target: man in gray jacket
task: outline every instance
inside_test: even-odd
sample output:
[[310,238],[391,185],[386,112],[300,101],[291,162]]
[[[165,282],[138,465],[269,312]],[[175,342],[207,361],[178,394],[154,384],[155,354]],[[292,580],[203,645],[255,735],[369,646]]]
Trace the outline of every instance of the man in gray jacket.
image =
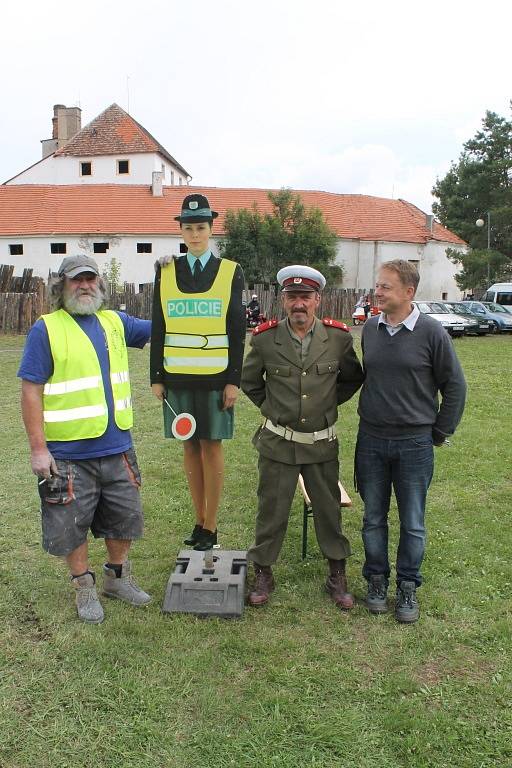
[[422,584],[420,569],[425,550],[425,510],[427,493],[433,474],[433,446],[441,446],[455,430],[462,416],[465,402],[466,386],[462,370],[449,336],[439,322],[421,313],[412,303],[419,281],[418,271],[411,262],[395,260],[382,264],[376,283],[375,298],[381,314],[368,320],[363,329],[362,344],[365,379],[359,401],[360,424],[356,452],[356,477],[358,489],[364,502],[363,537],[365,556],[363,574],[368,583],[367,607],[374,614],[386,612],[390,567],[388,557],[388,515],[392,487],[396,497],[400,522],[400,535],[396,565],[397,586],[395,616],[399,622],[410,623],[418,620],[420,612],[415,590]]

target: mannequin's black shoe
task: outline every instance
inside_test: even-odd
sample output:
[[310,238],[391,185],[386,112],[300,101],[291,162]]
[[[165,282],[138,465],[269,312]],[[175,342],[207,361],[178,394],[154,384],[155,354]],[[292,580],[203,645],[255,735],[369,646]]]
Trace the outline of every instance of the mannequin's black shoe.
[[187,545],[194,545],[198,543],[201,533],[203,529],[201,525],[196,524],[192,532],[189,537],[185,539],[183,543]]
[[205,551],[212,548],[213,546],[217,544],[217,531],[212,532],[205,528],[202,528],[197,542],[193,548],[197,551]]

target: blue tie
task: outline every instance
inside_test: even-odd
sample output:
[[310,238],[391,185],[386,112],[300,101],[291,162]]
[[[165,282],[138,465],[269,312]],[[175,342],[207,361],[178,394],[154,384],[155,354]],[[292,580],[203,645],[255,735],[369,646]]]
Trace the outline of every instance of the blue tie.
[[197,257],[194,266],[193,273],[194,281],[198,281],[202,271],[202,268],[200,260]]

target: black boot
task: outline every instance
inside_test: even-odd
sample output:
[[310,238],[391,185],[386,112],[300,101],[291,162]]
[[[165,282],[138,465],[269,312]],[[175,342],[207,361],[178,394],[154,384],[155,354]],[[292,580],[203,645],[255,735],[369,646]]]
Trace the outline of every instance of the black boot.
[[205,528],[202,528],[197,541],[193,549],[197,551],[205,551],[212,548],[213,546],[217,544],[217,530],[212,532]]
[[196,545],[199,540],[200,535],[203,530],[202,525],[196,524],[190,536],[184,540],[183,544],[190,545]]

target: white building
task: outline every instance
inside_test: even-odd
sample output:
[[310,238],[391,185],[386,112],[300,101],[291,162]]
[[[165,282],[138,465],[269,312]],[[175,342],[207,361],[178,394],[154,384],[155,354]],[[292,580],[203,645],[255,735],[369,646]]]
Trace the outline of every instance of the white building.
[[151,180],[153,171],[162,173],[163,184],[182,186],[188,184],[192,177],[149,133],[117,104],[113,104],[81,130],[81,111],[79,107],[68,108],[62,105],[54,105],[53,134],[51,139],[42,140],[42,159],[4,183],[6,184],[55,184],[64,185],[81,184],[144,184]]
[[[218,253],[217,241],[223,237],[226,211],[257,206],[261,213],[272,211],[268,190],[184,187],[192,177],[147,131],[117,105],[112,105],[86,127],[73,133],[79,125],[79,110],[58,106],[54,108],[54,137],[43,142],[43,159],[0,186],[0,263],[14,264],[18,274],[27,266],[43,277],[56,270],[64,255],[82,252],[92,253],[102,268],[114,257],[121,266],[121,279],[138,284],[152,281],[154,260],[162,255],[179,253],[182,245],[179,224],[173,218],[179,213],[184,195],[193,192],[204,193],[220,217],[214,221],[214,252]],[[445,257],[446,247],[461,251],[467,247],[464,241],[407,201],[365,196],[298,190],[305,206],[320,208],[328,224],[338,237],[337,262],[344,267],[344,287],[364,290],[373,287],[378,266],[389,259],[400,258],[416,263],[421,276],[418,298],[456,299],[461,295],[454,279],[457,267]]]

